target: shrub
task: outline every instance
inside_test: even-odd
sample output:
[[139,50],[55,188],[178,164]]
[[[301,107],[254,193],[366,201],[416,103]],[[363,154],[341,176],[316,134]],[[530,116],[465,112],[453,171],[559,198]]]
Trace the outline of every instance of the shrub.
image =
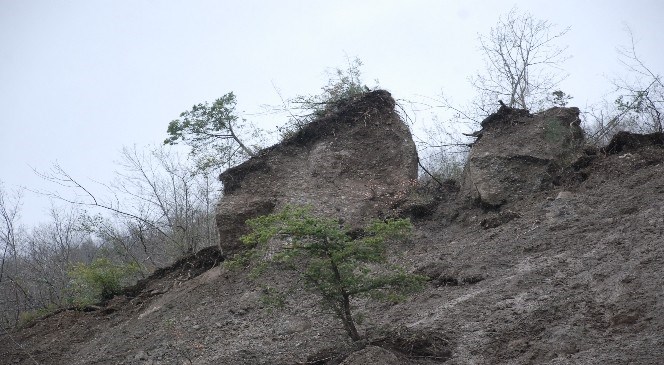
[[74,265],[68,273],[71,279],[70,284],[70,289],[72,293],[72,302],[76,305],[83,306],[110,299],[121,291],[124,283],[141,269],[136,263],[124,264],[117,264],[106,258],[98,258],[89,264],[79,263]]
[[282,138],[285,139],[293,135],[309,123],[316,119],[325,115],[329,112],[333,112],[339,103],[367,93],[372,89],[362,82],[361,67],[363,62],[358,58],[353,59],[349,59],[346,68],[338,68],[328,71],[328,80],[326,85],[321,88],[321,93],[314,95],[300,95],[285,101],[284,106],[290,115],[289,121],[284,125],[278,128]]
[[35,321],[42,318],[46,317],[57,312],[61,308],[57,305],[52,303],[48,305],[48,306],[36,309],[30,310],[25,311],[20,313],[18,325],[23,327],[31,324]]

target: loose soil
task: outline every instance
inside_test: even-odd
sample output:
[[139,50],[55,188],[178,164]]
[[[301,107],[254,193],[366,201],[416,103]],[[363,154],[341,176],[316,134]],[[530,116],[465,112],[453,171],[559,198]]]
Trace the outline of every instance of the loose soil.
[[[421,203],[412,203],[404,212],[412,215],[416,229],[412,240],[391,246],[394,261],[432,278],[427,289],[399,304],[356,302],[359,311],[367,315],[360,328],[370,345],[362,352],[348,340],[336,317],[318,310],[316,296],[298,289],[287,299],[287,309],[271,311],[261,307],[260,290],[244,270],[232,271],[218,264],[223,258],[212,248],[150,278],[134,288],[91,311],[65,310],[0,336],[0,364],[337,364],[379,355],[385,363],[428,364],[664,364],[664,150],[661,145],[648,145],[623,151],[590,151],[550,190],[530,194],[497,208],[485,209],[467,200],[452,189],[437,190],[415,191]],[[274,285],[287,285],[294,280],[276,272],[271,280]]]

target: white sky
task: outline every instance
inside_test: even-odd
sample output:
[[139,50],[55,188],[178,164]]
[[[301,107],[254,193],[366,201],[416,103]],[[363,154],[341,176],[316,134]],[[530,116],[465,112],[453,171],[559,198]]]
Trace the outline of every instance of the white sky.
[[[348,0],[326,1],[208,1],[88,0],[66,1],[0,0],[0,179],[6,188],[44,189],[44,182],[30,169],[47,170],[55,160],[81,181],[110,180],[122,146],[158,144],[164,140],[167,123],[196,103],[213,100],[232,90],[238,96],[238,109],[249,114],[260,111],[261,104],[280,104],[272,85],[278,86],[285,97],[317,93],[326,80],[325,69],[345,65],[346,55],[362,59],[364,80],[371,85],[374,79],[400,99],[439,96],[442,89],[460,103],[473,97],[466,78],[482,67],[477,38],[479,32],[485,34],[498,18],[516,4],[520,10],[563,27],[571,25],[571,30],[562,40],[573,57],[563,66],[570,75],[561,88],[575,97],[572,104],[581,107],[598,100],[610,88],[605,76],[621,71],[614,48],[629,41],[622,27],[630,25],[638,42],[637,49],[643,59],[655,72],[664,73],[664,33],[661,26],[664,0],[607,1],[550,1],[370,1]],[[31,225],[44,218],[50,203],[45,198],[26,191],[24,200],[23,221]],[[286,121],[263,118],[259,121],[267,128]]]

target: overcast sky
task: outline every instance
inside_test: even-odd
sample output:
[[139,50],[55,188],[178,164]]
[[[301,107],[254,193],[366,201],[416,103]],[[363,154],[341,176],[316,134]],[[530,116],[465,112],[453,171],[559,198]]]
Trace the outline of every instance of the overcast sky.
[[[375,79],[397,99],[439,96],[442,90],[460,103],[473,97],[466,78],[482,67],[477,38],[495,24],[499,16],[517,5],[520,10],[572,30],[561,40],[573,57],[563,65],[570,75],[561,88],[575,97],[572,104],[581,107],[597,101],[610,89],[606,76],[621,72],[615,49],[629,40],[623,29],[628,24],[636,37],[638,54],[655,72],[664,73],[664,33],[661,26],[664,0],[605,1],[495,1],[358,1],[205,1],[89,0],[67,1],[0,0],[0,178],[6,190],[16,188],[43,189],[44,183],[31,169],[46,170],[56,161],[80,180],[110,180],[122,146],[159,144],[164,140],[167,123],[196,103],[213,100],[232,90],[238,97],[238,108],[250,117],[266,104],[280,104],[275,85],[285,97],[317,93],[326,80],[325,69],[344,66],[347,57],[362,59],[364,80],[371,85]],[[28,191],[24,196],[23,221],[29,226],[44,218],[50,202]],[[265,129],[286,122],[275,117],[255,118]]]

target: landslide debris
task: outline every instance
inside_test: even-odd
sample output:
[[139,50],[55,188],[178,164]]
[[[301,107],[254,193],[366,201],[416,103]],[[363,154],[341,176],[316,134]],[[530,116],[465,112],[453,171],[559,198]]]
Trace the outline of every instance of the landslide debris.
[[[87,312],[66,310],[0,336],[0,363],[17,364],[389,364],[661,364],[664,357],[664,215],[664,147],[656,137],[629,136],[604,149],[583,148],[575,131],[573,109],[556,109],[532,116],[522,111],[505,110],[490,118],[473,149],[498,148],[493,158],[503,164],[518,184],[511,186],[499,175],[484,174],[487,191],[499,191],[501,195],[479,194],[485,205],[468,200],[470,188],[483,184],[466,180],[460,189],[442,189],[434,199],[421,199],[426,190],[416,190],[419,199],[404,201],[395,211],[410,214],[419,205],[413,239],[390,247],[391,261],[430,277],[430,287],[401,303],[376,303],[357,300],[356,307],[369,315],[359,328],[367,338],[364,349],[350,343],[334,315],[319,312],[316,299],[304,290],[295,290],[287,299],[287,310],[267,312],[260,301],[261,293],[245,272],[214,265],[223,259],[217,249],[198,254],[201,261],[185,261],[144,282],[135,292],[115,297],[100,309]],[[314,199],[320,187],[322,200],[304,200],[320,205],[321,212],[378,214],[395,197],[378,189],[376,196],[346,192],[345,187],[363,188],[351,167],[332,163],[338,159],[360,163],[356,154],[370,153],[362,148],[347,155],[343,148],[335,148],[338,128],[333,120],[329,129],[311,130],[312,136],[278,145],[265,158],[253,160],[223,177],[239,213],[250,216],[265,207],[266,212],[295,197],[302,181],[322,185],[312,188],[302,185],[306,199]],[[349,116],[347,128],[366,138],[373,138],[362,125],[360,105],[350,104],[337,110],[339,117]],[[369,115],[392,103],[378,92],[373,102],[365,102]],[[300,161],[305,167],[292,173],[273,167],[286,165]],[[389,162],[410,169],[412,158],[397,159],[397,150]],[[274,275],[271,285],[293,284],[293,278]],[[386,170],[397,181],[407,180],[411,173]],[[290,190],[270,186],[270,169],[276,172],[275,185],[288,185]],[[507,156],[521,154],[527,150],[537,162]],[[327,206],[327,201],[352,205],[346,210]],[[258,199],[253,209],[241,206],[243,199]],[[345,181],[334,193],[324,194],[337,181]],[[474,151],[476,169],[482,167],[481,154]],[[223,249],[233,250],[235,243],[227,240]],[[402,130],[395,120],[385,127]],[[227,233],[227,237],[240,234],[242,227]],[[321,178],[331,168],[330,181]],[[358,142],[349,142],[349,147],[360,148]],[[261,205],[264,197],[275,204]],[[220,215],[231,213],[220,206]],[[325,155],[331,159],[310,158]]]

